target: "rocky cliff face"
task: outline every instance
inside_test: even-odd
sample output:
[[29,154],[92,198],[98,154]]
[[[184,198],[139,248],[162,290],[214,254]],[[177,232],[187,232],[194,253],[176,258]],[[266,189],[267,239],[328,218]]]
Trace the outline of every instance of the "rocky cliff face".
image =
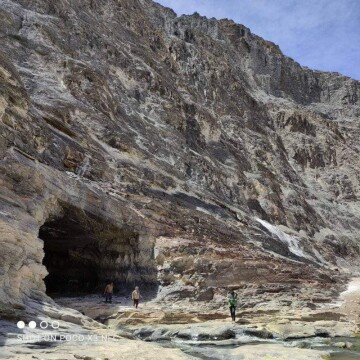
[[47,292],[96,291],[108,277],[124,289],[136,283],[157,291],[158,298],[215,300],[230,287],[240,289],[251,286],[264,292],[290,292],[306,283],[311,294],[320,288],[334,292],[348,270],[358,266],[360,253],[359,241],[360,225],[359,185],[360,83],[335,73],[325,73],[304,68],[282,54],[278,46],[254,35],[248,28],[228,20],[207,19],[198,15],[176,17],[175,13],[148,0],[15,1],[0,0],[1,53],[0,60],[0,165],[1,169],[0,212],[1,251],[0,256],[0,297],[3,313],[10,303],[17,307],[28,297],[44,297],[46,277]]

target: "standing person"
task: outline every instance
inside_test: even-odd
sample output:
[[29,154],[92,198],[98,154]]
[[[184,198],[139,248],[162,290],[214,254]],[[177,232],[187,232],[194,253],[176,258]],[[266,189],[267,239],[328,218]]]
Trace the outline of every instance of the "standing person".
[[133,304],[135,308],[138,308],[139,301],[140,297],[140,293],[139,288],[137,285],[132,293],[132,296]]
[[111,281],[109,281],[106,286],[104,292],[105,298],[105,302],[108,303],[108,302],[112,303],[113,289],[113,282]]
[[236,312],[237,298],[237,293],[233,290],[229,293],[228,298],[228,303],[230,311],[231,317],[232,317],[232,321],[235,321]]

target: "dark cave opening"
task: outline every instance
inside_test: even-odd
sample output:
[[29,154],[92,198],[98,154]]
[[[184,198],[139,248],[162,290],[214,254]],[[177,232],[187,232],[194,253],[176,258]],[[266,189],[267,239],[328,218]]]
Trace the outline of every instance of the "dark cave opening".
[[152,264],[150,256],[151,251],[144,251],[139,245],[139,234],[132,229],[125,226],[120,227],[116,226],[105,219],[100,218],[81,209],[71,206],[63,206],[59,215],[50,217],[39,230],[39,238],[44,241],[44,257],[43,262],[49,273],[44,279],[47,294],[53,297],[62,296],[74,296],[87,294],[102,293],[107,281],[110,280],[114,282],[114,292],[121,294],[127,294],[136,285],[140,285],[143,289],[156,291],[156,271]]

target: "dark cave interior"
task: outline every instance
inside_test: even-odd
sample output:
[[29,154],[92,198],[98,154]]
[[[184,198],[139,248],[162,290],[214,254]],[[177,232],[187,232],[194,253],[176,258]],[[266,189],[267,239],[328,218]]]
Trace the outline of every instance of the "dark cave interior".
[[60,296],[74,296],[82,294],[90,294],[102,292],[107,281],[110,280],[114,282],[114,292],[128,293],[134,285],[140,285],[144,288],[154,288],[156,284],[156,270],[148,265],[151,261],[146,261],[146,257],[139,249],[139,236],[135,231],[124,226],[120,228],[105,219],[100,218],[81,209],[71,206],[63,206],[59,215],[50,217],[39,230],[39,238],[44,241],[44,257],[43,262],[49,273],[44,279],[47,293],[53,297]]

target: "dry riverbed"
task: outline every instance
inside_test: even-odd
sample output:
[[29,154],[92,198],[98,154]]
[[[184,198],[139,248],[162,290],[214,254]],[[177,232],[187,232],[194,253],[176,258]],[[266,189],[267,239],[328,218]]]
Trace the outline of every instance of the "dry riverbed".
[[[162,359],[295,359],[360,359],[360,339],[354,336],[359,330],[359,317],[360,281],[357,277],[350,282],[347,290],[343,292],[334,303],[320,304],[317,309],[284,307],[284,299],[257,306],[251,309],[239,309],[237,323],[231,323],[226,307],[213,306],[205,302],[194,303],[190,301],[168,302],[144,301],[137,310],[133,308],[130,299],[115,296],[112,304],[105,304],[101,296],[62,298],[55,299],[57,303],[40,304],[35,302],[29,303],[38,325],[35,329],[26,328],[21,330],[11,321],[2,321],[2,336],[4,344],[0,354],[3,358],[32,359],[127,359],[132,356],[141,359],[159,359],[159,353]],[[49,325],[48,329],[39,329],[40,321],[46,321]],[[49,326],[55,321],[59,329],[53,329]]]

